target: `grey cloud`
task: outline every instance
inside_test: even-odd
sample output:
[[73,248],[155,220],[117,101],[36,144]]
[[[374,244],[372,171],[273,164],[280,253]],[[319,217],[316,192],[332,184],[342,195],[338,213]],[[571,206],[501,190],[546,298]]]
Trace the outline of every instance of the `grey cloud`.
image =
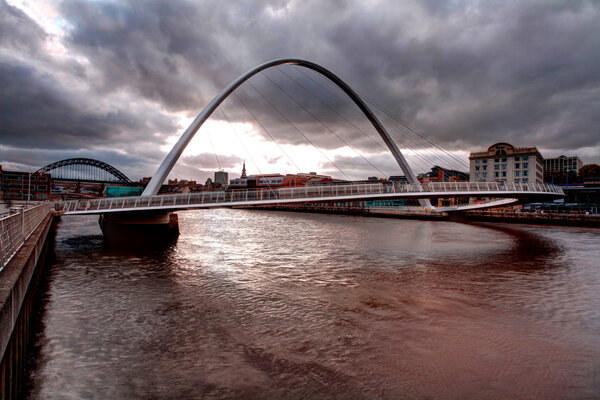
[[234,156],[223,155],[221,154],[217,155],[210,153],[202,153],[191,156],[183,156],[180,160],[180,162],[186,165],[201,169],[215,170],[219,168],[228,169],[236,167],[243,162],[242,158]]
[[168,119],[133,115],[124,108],[104,113],[91,111],[79,96],[72,94],[49,75],[41,75],[31,67],[0,62],[0,85],[3,89],[3,94],[0,100],[0,121],[3,132],[3,145],[26,145],[30,147],[55,148],[68,148],[75,149],[97,145],[109,145],[118,141],[123,145],[134,139],[141,141],[150,139],[148,132],[167,130],[173,131],[175,127]]
[[218,32],[212,30],[218,23],[209,11],[209,5],[195,7],[193,3],[181,2],[153,2],[87,3],[76,1],[66,1],[61,5],[62,12],[73,23],[67,39],[71,48],[84,54],[98,70],[101,78],[93,85],[98,91],[109,92],[126,88],[143,97],[160,103],[171,110],[187,110],[207,101],[204,95],[206,88],[213,89],[212,82],[224,67],[225,62],[217,48],[214,39]]
[[41,44],[46,38],[47,34],[38,26],[21,10],[6,3],[6,1],[2,0],[0,3],[0,46],[5,49],[16,50],[27,53],[32,53],[40,50]]
[[[45,32],[20,11],[3,3],[0,43],[1,83],[8,85],[2,101],[3,144],[26,147],[35,139],[40,147],[64,145],[74,149],[118,145],[131,155],[144,155],[149,174],[162,155],[157,147],[176,131],[174,111],[193,117],[229,82],[253,66],[270,59],[290,56],[312,60],[332,70],[357,90],[418,128],[448,149],[477,149],[502,140],[567,153],[582,148],[599,150],[600,68],[600,6],[594,1],[469,2],[387,2],[374,7],[366,2],[207,1],[89,2],[70,0],[60,3],[59,11],[69,27],[61,42],[70,53],[89,61],[84,64],[55,60],[55,68],[77,77],[84,87],[76,91],[52,73],[52,61],[42,51]],[[319,147],[330,149],[345,145],[327,127],[361,151],[373,153],[381,150],[381,142],[368,122],[333,85],[312,72],[300,73],[299,68],[286,66],[252,78],[251,83],[262,92]],[[222,106],[231,121],[248,121],[258,125],[236,97],[241,98],[279,143],[306,144],[306,140],[247,83]],[[395,122],[383,117],[401,146],[420,147],[418,140],[396,130]],[[323,125],[282,93],[266,77],[276,82],[327,126]],[[35,62],[22,62],[26,57],[8,57],[9,52],[33,56],[46,64],[42,72]],[[16,90],[17,84],[25,89],[21,96]],[[282,70],[304,87],[291,82]],[[199,174],[207,167],[196,165]],[[218,111],[213,118],[224,118]]]
[[100,160],[109,164],[115,167],[132,179],[137,179],[143,175],[140,170],[145,170],[152,166],[153,162],[149,164],[147,159],[140,157],[115,151],[107,150],[67,149],[43,149],[37,148],[29,149],[7,146],[0,146],[0,154],[2,154],[2,164],[4,169],[36,170],[57,161],[72,158],[90,158]]

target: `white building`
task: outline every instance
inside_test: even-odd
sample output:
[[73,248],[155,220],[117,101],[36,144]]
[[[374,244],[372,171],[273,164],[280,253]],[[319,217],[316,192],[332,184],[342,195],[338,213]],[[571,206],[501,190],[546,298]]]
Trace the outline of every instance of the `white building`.
[[518,148],[506,143],[497,143],[484,150],[471,153],[469,157],[470,163],[470,181],[474,182],[543,183],[543,166],[544,161],[542,156],[535,146]]
[[284,176],[280,174],[263,174],[259,175],[251,175],[246,177],[242,177],[235,179],[231,179],[229,183],[229,187],[233,189],[246,188],[254,189],[267,188],[282,186],[284,182]]

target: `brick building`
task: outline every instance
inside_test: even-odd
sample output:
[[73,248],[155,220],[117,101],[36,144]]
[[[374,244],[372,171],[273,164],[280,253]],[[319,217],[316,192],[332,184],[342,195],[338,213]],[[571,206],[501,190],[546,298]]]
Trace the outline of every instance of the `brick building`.
[[3,170],[0,165],[0,195],[2,201],[19,200],[26,201],[29,194],[29,201],[42,201],[50,199],[51,191],[51,175],[46,173],[33,173],[18,171],[11,171]]

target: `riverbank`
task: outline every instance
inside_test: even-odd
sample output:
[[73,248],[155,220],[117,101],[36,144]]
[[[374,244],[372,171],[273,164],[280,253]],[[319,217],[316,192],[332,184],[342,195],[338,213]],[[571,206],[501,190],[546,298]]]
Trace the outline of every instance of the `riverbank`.
[[548,213],[543,213],[504,211],[473,211],[449,213],[445,212],[440,213],[423,211],[416,209],[412,209],[389,207],[330,207],[303,205],[290,206],[254,207],[264,210],[268,210],[331,214],[389,218],[425,220],[453,220],[487,222],[517,223],[522,224],[546,225],[600,227],[600,215]]
[[466,213],[466,219],[477,221],[494,222],[516,223],[525,224],[550,225],[571,226],[600,227],[600,215],[573,214],[553,213],[525,212],[510,212],[488,211],[471,211]]
[[316,213],[344,215],[367,216],[385,218],[394,218],[424,220],[449,220],[448,212],[438,213],[422,211],[422,210],[393,207],[338,207],[332,206],[326,207],[322,206],[300,205],[291,205],[289,206],[275,206],[253,207],[243,207],[247,209],[258,209],[270,211],[287,211],[309,213]]
[[50,211],[0,273],[0,353],[1,357],[0,372],[0,399],[15,399],[20,398],[28,350],[31,346],[32,334],[32,316],[37,306],[36,297],[44,270],[51,253],[51,246],[54,236],[54,225],[58,219]]

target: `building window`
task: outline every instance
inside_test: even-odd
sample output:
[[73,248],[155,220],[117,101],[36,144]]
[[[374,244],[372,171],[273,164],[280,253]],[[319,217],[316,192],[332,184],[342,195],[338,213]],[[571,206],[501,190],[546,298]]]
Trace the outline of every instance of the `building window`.
[[503,162],[507,162],[507,158],[503,158],[502,161]]
[[482,160],[483,165],[484,164],[487,164],[487,161],[489,160],[486,159]]
[[46,195],[47,194],[38,194],[37,197],[39,199],[45,199],[47,198]]
[[482,178],[486,178],[487,180],[487,172],[483,172],[482,174]]
[[475,170],[478,171],[480,170],[480,166],[476,165],[478,166],[475,166]]
[[514,181],[515,183],[519,183],[520,182],[520,178],[515,178]]
[[506,171],[502,171],[502,177],[506,177],[507,175]]
[[522,178],[522,182],[525,183],[527,183],[528,182],[528,178]]
[[39,178],[38,176],[38,181],[41,182],[45,182],[47,181],[47,177],[45,176],[40,176]]
[[499,177],[499,172],[495,172],[494,175],[494,177],[497,177],[495,178]]
[[475,160],[475,164],[480,164],[481,162],[481,160]]
[[514,172],[514,176],[520,176],[520,171],[519,170],[515,170]]
[[499,170],[500,169],[500,165],[499,164],[495,164],[494,166],[494,170]]
[[521,159],[518,157],[514,157],[514,161],[518,161]]
[[487,169],[487,165],[483,165],[483,170],[486,171]]
[[501,164],[501,168],[502,170],[506,170],[507,168],[507,164]]
[[524,162],[522,167],[525,169],[529,168],[528,167],[528,162]]
[[528,176],[528,171],[526,170],[523,171],[523,176]]
[[47,190],[47,185],[37,185],[37,189],[39,190],[43,190],[43,191]]

